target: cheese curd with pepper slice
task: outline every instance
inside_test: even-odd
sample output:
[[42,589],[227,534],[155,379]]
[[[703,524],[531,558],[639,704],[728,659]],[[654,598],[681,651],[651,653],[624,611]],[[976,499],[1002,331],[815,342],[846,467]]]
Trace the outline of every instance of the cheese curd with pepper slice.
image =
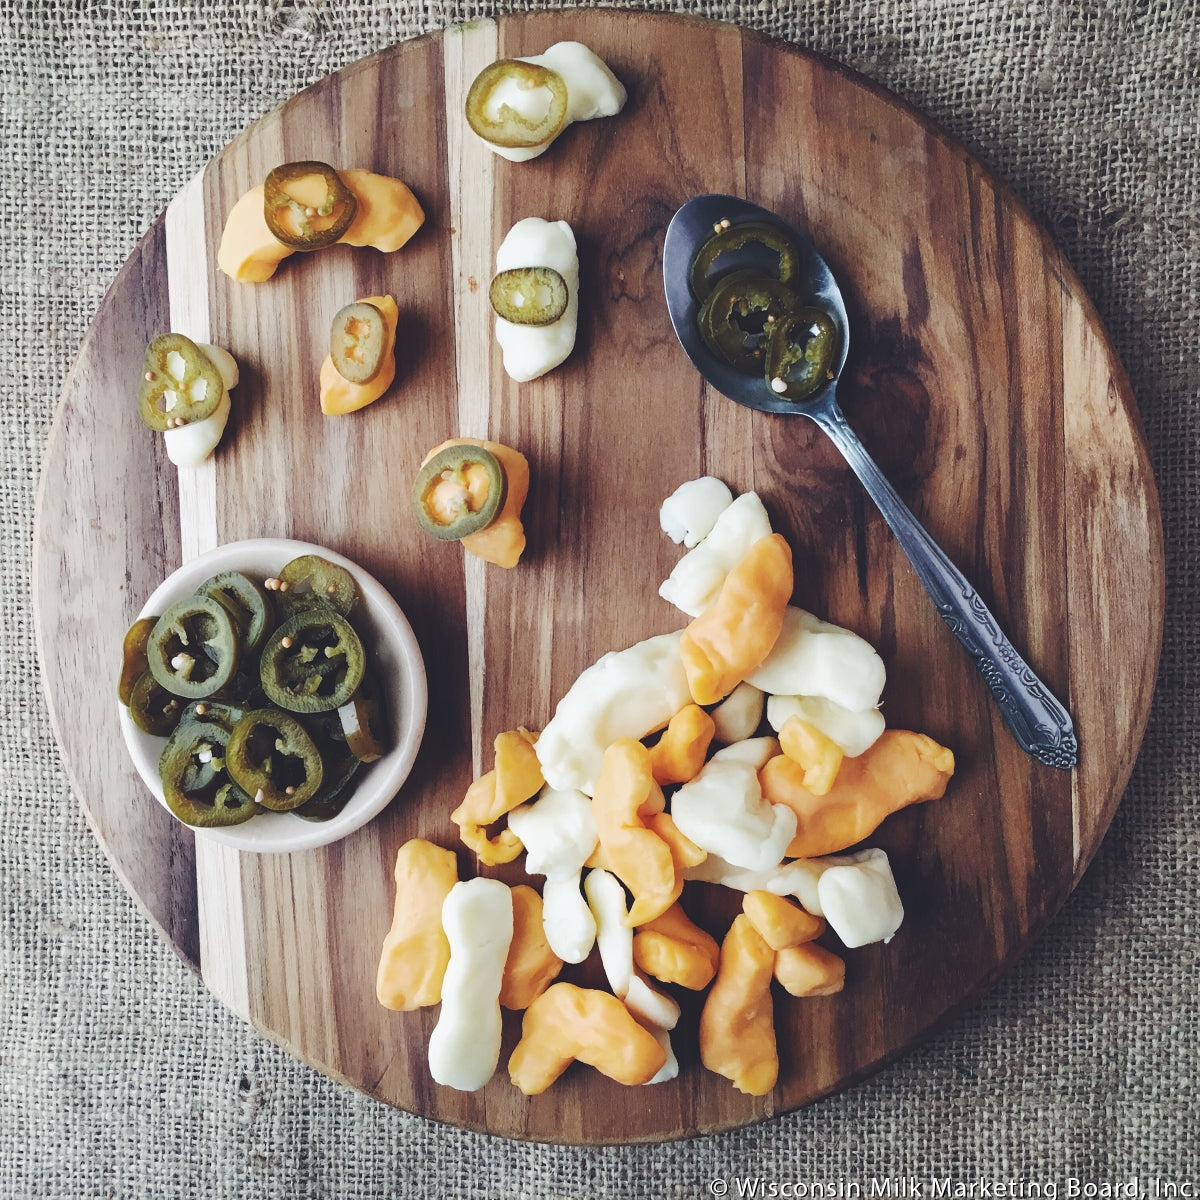
[[230,390],[237,385],[239,378],[238,366],[232,355],[222,347],[202,342],[196,346],[212,363],[221,377],[223,388],[216,410],[204,419],[163,431],[164,446],[171,462],[178,467],[196,467],[210,457],[223,436],[231,410]]
[[504,370],[516,382],[526,382],[542,376],[565,361],[574,348],[578,321],[579,265],[575,237],[567,222],[530,217],[517,222],[505,237],[496,254],[496,274],[548,267],[560,277],[566,288],[566,303],[561,315],[547,324],[518,323],[496,314],[495,336],[502,349]]
[[[414,194],[402,181],[361,169],[347,169],[336,172],[342,183],[355,198],[356,212],[349,226],[338,240],[342,243],[358,247],[372,247],[387,254],[405,245],[424,221],[424,213]],[[265,219],[265,186],[260,184],[249,189],[235,204],[228,215],[217,254],[218,265],[225,274],[240,282],[257,283],[271,278],[281,262],[297,251],[274,236]],[[315,172],[311,180],[299,181],[300,187],[311,188],[311,204],[320,205],[325,195],[325,186]]]
[[541,55],[501,60],[484,69],[472,84],[466,104],[468,125],[496,154],[516,163],[539,157],[571,123],[619,114],[626,102],[627,91],[603,60],[581,42],[567,41],[553,44]]

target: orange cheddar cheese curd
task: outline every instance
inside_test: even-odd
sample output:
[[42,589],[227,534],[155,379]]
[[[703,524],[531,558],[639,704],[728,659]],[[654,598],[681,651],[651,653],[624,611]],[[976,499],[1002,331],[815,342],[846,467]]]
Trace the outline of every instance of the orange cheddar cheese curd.
[[649,1031],[640,1025],[621,1000],[610,993],[562,982],[554,984],[529,1006],[522,1021],[522,1035],[509,1060],[508,1071],[512,1083],[528,1096],[543,1093],[575,1060],[588,1064],[621,1084],[632,1085],[646,1084],[666,1063],[666,1051]]
[[[400,180],[359,169],[338,171],[339,177],[358,202],[354,219],[338,242],[358,247],[370,246],[385,253],[398,250],[410,239],[424,221],[423,210],[410,189]],[[248,190],[234,205],[227,218],[217,255],[218,266],[237,282],[258,283],[270,279],[281,262],[296,252],[275,238],[267,224],[264,213],[265,191],[261,184]],[[325,185],[313,176],[313,204],[319,204],[324,195]],[[289,190],[299,198],[304,199],[304,179],[290,185]]]
[[695,703],[681,709],[671,720],[659,741],[651,749],[651,762],[655,780],[661,785],[684,783],[692,779],[704,765],[706,754],[715,732],[715,723],[712,717]]
[[395,865],[396,894],[392,926],[384,940],[377,976],[377,998],[384,1007],[404,1011],[440,1003],[443,980],[450,955],[450,946],[443,930],[441,915],[444,900],[458,880],[456,859],[453,852],[422,839],[411,839],[399,848]]
[[361,169],[354,168],[338,171],[339,176],[357,200],[357,210],[349,227],[339,240],[353,247],[370,247],[384,253],[390,253],[400,249],[410,240],[424,222],[424,212],[410,188],[400,180]]
[[676,984],[692,990],[700,990],[708,986],[717,972],[720,949],[715,939],[689,919],[680,904],[676,903],[657,918],[639,927],[634,936],[633,951],[635,964],[648,975],[663,982]]
[[942,797],[955,766],[953,753],[926,735],[904,730],[885,730],[874,744],[857,757],[845,758],[829,791],[820,796],[804,787],[806,768],[784,753],[768,761],[759,774],[764,797],[772,803],[788,805],[798,816],[797,833],[785,851],[788,857],[818,857],[842,851],[869,836],[887,816],[909,805]]
[[785,897],[761,890],[752,890],[743,896],[743,911],[772,950],[778,951],[810,941],[821,935],[827,926],[824,919],[809,913]]
[[718,971],[702,1010],[698,1028],[702,1065],[730,1080],[738,1090],[750,1095],[765,1095],[775,1084],[779,1073],[771,989],[776,956],[743,913],[735,918],[721,946]]
[[461,840],[486,865],[498,865],[513,861],[525,848],[512,829],[505,828],[493,837],[489,837],[487,827],[536,794],[544,783],[539,762],[533,747],[537,735],[523,729],[501,733],[494,741],[495,767],[470,785],[462,803],[451,815],[451,819],[460,829]]
[[531,886],[522,884],[511,888],[513,907],[513,934],[505,964],[499,999],[500,1006],[513,1010],[525,1010],[552,982],[560,972],[563,962],[550,947],[544,932],[542,896]]
[[809,942],[782,949],[776,955],[774,973],[776,979],[789,994],[798,997],[807,997],[831,995],[843,990],[845,979],[845,962],[839,956],[819,945]]
[[662,839],[670,848],[677,868],[693,867],[698,866],[707,859],[708,853],[680,831],[671,814],[667,812],[660,812],[649,816],[645,820],[646,825]]
[[398,321],[398,307],[391,295],[366,297],[360,302],[369,304],[378,309],[383,317],[386,337],[380,368],[374,377],[362,384],[354,383],[344,378],[337,370],[330,355],[326,356],[320,368],[320,406],[325,415],[342,415],[361,409],[381,397],[391,385],[395,376],[395,346]]
[[456,445],[474,445],[489,451],[499,462],[505,473],[506,487],[504,502],[496,518],[483,529],[459,539],[462,546],[477,557],[504,568],[515,568],[525,548],[526,538],[520,514],[528,494],[530,478],[528,462],[523,454],[503,444],[491,441],[467,438],[448,439],[435,447],[422,459],[422,465],[444,448]]
[[779,734],[780,750],[804,768],[803,786],[814,795],[826,795],[833,786],[844,757],[841,747],[825,734],[796,714],[786,720]]
[[229,214],[218,250],[217,261],[221,270],[238,282],[256,283],[266,281],[274,274],[280,262],[292,255],[294,251],[277,240],[268,228],[264,214],[264,187],[260,184],[247,191],[235,204]]
[[638,741],[626,737],[613,742],[605,752],[592,804],[602,857],[607,866],[631,892],[634,899],[624,923],[633,928],[659,916],[677,900],[683,888],[683,873],[677,866],[670,845],[647,825],[647,819],[665,808],[665,797],[652,775],[649,751]]
[[792,553],[781,534],[773,534],[756,542],[728,574],[714,603],[689,624],[683,633],[680,648],[693,700],[699,705],[714,704],[728,694],[767,657],[779,636],[793,587]]

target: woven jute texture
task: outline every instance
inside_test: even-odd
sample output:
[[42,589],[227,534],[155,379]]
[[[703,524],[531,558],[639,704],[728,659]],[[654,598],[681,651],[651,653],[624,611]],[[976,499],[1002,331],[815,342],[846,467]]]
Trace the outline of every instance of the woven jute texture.
[[30,599],[30,548],[38,469],[57,394],[91,315],[135,241],[184,182],[246,124],[324,74],[400,39],[506,9],[497,4],[288,0],[45,0],[0,0],[0,211],[3,221],[0,542],[0,1196],[60,1197],[661,1196],[752,1195],[767,1195],[910,1196],[901,1180],[943,1180],[975,1197],[1034,1196],[1108,1195],[1132,1182],[1148,1200],[1200,1190],[1200,961],[1200,840],[1197,592],[1200,586],[1200,6],[1196,0],[834,0],[671,5],[698,15],[725,18],[821,51],[877,80],[923,109],[997,170],[1047,227],[1094,298],[1135,386],[1161,489],[1170,575],[1164,665],[1148,736],[1115,824],[1077,892],[1037,945],[978,1005],[902,1061],[840,1096],[741,1132],[658,1147],[582,1149],[516,1144],[436,1126],[363,1097],[300,1064],[225,1011],[146,923],[107,865],[70,791],[38,687]]

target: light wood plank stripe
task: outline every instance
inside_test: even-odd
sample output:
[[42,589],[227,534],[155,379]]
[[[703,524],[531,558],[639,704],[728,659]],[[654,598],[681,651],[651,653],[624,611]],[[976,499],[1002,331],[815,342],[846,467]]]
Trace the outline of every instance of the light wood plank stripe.
[[[198,917],[201,973],[210,989],[238,1015],[251,1019],[246,970],[245,920],[240,851],[214,843],[199,833],[195,836]],[[172,328],[198,342],[211,341],[208,277],[209,248],[205,240],[204,171],[198,173],[168,206],[165,220],[169,304]],[[179,471],[179,510],[182,558],[186,562],[218,545],[215,462],[210,458],[199,467]]]
[[[492,274],[495,249],[492,222],[495,156],[469,129],[463,117],[467,92],[478,73],[498,56],[498,31],[495,21],[485,20],[446,31],[444,45],[447,163],[451,204],[451,242],[454,283],[459,436],[488,438],[491,385],[491,314],[486,291]],[[485,679],[485,617],[487,602],[487,564],[464,552],[473,774],[483,773],[482,716]]]

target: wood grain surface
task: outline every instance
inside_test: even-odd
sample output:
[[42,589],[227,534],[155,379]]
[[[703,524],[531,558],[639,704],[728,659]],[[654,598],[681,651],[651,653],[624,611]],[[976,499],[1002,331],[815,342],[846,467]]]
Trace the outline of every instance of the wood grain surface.
[[[614,1142],[670,1138],[742,1125],[847,1086],[910,1046],[1010,966],[1060,907],[1096,850],[1128,780],[1149,710],[1161,638],[1164,578],[1158,502],[1129,385],[1075,276],[1023,208],[974,158],[902,102],[823,60],[723,23],[591,9],[502,18],[404,43],[328,78],[256,123],[211,163],[140,242],[103,302],[68,379],[46,452],[35,537],[35,604],[45,688],[66,764],[89,820],[129,892],[216,994],[266,1034],[321,1071],[392,1104],[461,1126],[547,1141]],[[771,1095],[749,1099],[697,1063],[697,1000],[685,995],[675,1043],[684,1068],[671,1084],[627,1090],[580,1066],[532,1100],[510,1086],[503,1066],[520,1030],[510,1013],[498,1076],[480,1094],[462,1095],[430,1082],[424,1052],[437,1010],[395,1014],[375,1002],[373,974],[392,908],[391,868],[398,845],[416,834],[455,846],[449,816],[503,728],[542,727],[577,674],[604,652],[685,623],[655,592],[680,553],[657,529],[658,503],[683,480],[708,472],[759,493],[796,554],[796,602],[865,635],[888,663],[887,722],[927,732],[954,749],[960,766],[945,800],[898,813],[870,841],[890,852],[908,918],[893,942],[848,953],[847,989],[833,998],[776,1001],[782,1075]],[[110,687],[78,685],[116,677],[121,633],[153,587],[182,561],[215,544],[257,536],[305,538],[349,555],[388,586],[412,621],[429,667],[430,719],[415,771],[393,805],[365,829],[325,851],[257,857],[213,847],[169,818],[141,786],[122,747]],[[1039,766],[1015,747],[975,670],[935,613],[887,529],[833,449],[809,423],[750,412],[705,389],[670,333],[660,277],[664,228],[680,203],[703,191],[739,193],[809,230],[838,275],[849,306],[853,347],[840,395],[850,421],[910,505],[980,591],[1016,646],[1074,713],[1082,760],[1071,774]],[[215,268],[215,249],[230,205],[277,163],[304,157],[367,168],[407,180],[429,216],[412,243],[394,256],[341,247],[288,260],[268,284],[236,285]],[[464,91],[482,65],[569,38],[585,41],[609,62],[631,93],[622,116],[572,127],[546,155],[526,165],[497,160],[463,129]],[[485,298],[497,244],[519,217],[568,219],[581,245],[581,324],[574,356],[545,379],[518,386],[503,374]],[[507,573],[419,535],[408,511],[408,486],[424,450],[457,434],[515,444],[532,462],[525,560]],[[178,476],[131,403],[145,342],[169,328],[228,347],[242,366],[229,431],[211,464]],[[322,417],[315,384],[332,313],[355,296],[391,292],[401,308],[397,383],[386,398],[350,417]],[[720,936],[738,898],[693,884],[689,907]],[[594,962],[565,976],[598,983]]]

